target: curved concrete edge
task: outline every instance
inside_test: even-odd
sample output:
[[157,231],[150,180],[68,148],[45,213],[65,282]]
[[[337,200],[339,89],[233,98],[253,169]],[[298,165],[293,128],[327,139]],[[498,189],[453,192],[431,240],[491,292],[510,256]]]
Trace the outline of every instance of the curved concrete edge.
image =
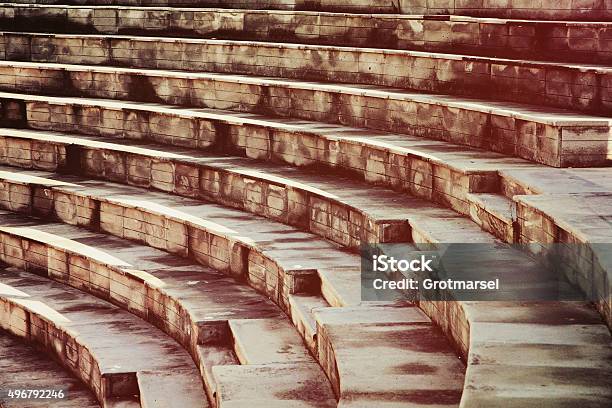
[[[224,111],[212,112],[168,108],[161,105],[149,106],[134,103],[66,98],[29,96],[20,94],[1,94],[5,108],[4,123],[35,129],[59,131],[74,131],[95,136],[114,137],[127,140],[144,140],[179,147],[218,149],[255,159],[280,161],[298,167],[315,167],[323,165],[355,175],[370,183],[382,185],[442,204],[464,215],[470,214],[467,193],[480,193],[497,192],[500,187],[499,169],[537,166],[525,161],[482,150],[412,136],[365,131],[360,129],[296,121],[289,123]],[[147,124],[141,128],[133,128],[134,120]],[[64,118],[60,124],[52,118],[61,114]]]
[[[478,98],[484,95],[489,99],[554,107],[589,113],[605,115],[612,106],[609,102],[612,96],[612,69],[601,66],[519,60],[417,51],[396,51],[362,48],[239,41],[202,40],[173,38],[69,34],[39,34],[28,32],[2,32],[0,43],[0,54],[9,60],[70,64],[96,65],[168,70],[177,70],[273,77],[306,81],[310,80],[340,83],[362,84]],[[559,89],[569,89],[566,99],[559,96]]]
[[[94,34],[113,34],[187,36],[199,38],[246,39],[250,40],[291,42],[305,44],[337,45],[394,49],[406,49],[484,55],[566,61],[608,63],[612,61],[612,53],[599,41],[610,29],[610,23],[594,22],[494,19],[460,16],[441,16],[434,18],[422,15],[384,15],[298,11],[182,8],[176,7],[108,6],[65,5],[4,3],[0,12],[0,27],[13,29],[76,32]],[[581,46],[584,33],[589,33],[594,40],[587,49]],[[151,25],[144,24],[144,20],[156,22]],[[567,41],[558,42],[559,35]]]
[[[178,296],[164,290],[164,283],[145,271],[132,268],[124,262],[118,264],[108,263],[109,256],[89,246],[51,234],[38,233],[27,228],[6,227],[0,226],[0,238],[3,249],[0,258],[3,262],[30,272],[44,275],[53,280],[76,288],[113,304],[150,322],[175,339],[190,353],[200,370],[207,394],[211,401],[218,400],[217,391],[220,384],[214,381],[211,372],[214,366],[222,365],[227,366],[264,364],[263,371],[270,365],[291,363],[296,367],[314,362],[313,357],[308,354],[300,336],[296,333],[289,321],[285,326],[275,319],[230,319],[226,318],[198,320],[192,317],[192,308]],[[147,393],[140,399],[153,402],[166,376],[159,373],[132,373],[133,383],[144,384]],[[295,399],[305,398],[313,392],[307,380],[304,392],[293,390]],[[259,346],[253,342],[255,332],[262,342]],[[290,395],[293,389],[289,388],[285,391]],[[333,399],[330,386],[328,396]],[[324,389],[320,389],[321,396],[325,394]],[[276,355],[268,353],[276,349]]]
[[80,341],[79,337],[69,328],[62,326],[66,319],[53,310],[38,302],[29,301],[27,297],[13,296],[9,293],[2,293],[7,288],[1,287],[0,292],[0,327],[9,332],[30,342],[36,343],[54,356],[76,376],[86,384],[105,408],[111,401],[120,399],[131,402],[131,392],[138,390],[137,372],[123,372],[119,370],[112,372],[101,372],[94,353],[89,350],[88,345]]
[[[8,152],[0,158],[1,163],[29,168],[64,171],[69,163],[81,163],[81,170],[86,176],[142,187],[152,188],[186,197],[201,198],[242,210],[306,230],[356,251],[363,242],[399,242],[407,240],[410,233],[409,221],[404,214],[381,217],[359,207],[348,198],[337,197],[332,191],[326,191],[273,174],[249,169],[247,161],[240,167],[241,162],[215,163],[215,157],[209,158],[169,153],[144,146],[140,148],[109,142],[89,140],[77,137],[41,134],[41,138],[19,138],[18,134],[8,135],[9,131],[0,132],[0,151]],[[20,151],[21,158],[14,157],[13,152]],[[223,162],[229,159],[219,158]]]
[[[109,98],[217,109],[228,109],[246,113],[260,113],[393,132],[403,133],[485,149],[557,167],[583,167],[609,164],[607,145],[611,123],[608,119],[555,108],[541,109],[533,105],[454,96],[417,93],[382,87],[363,88],[359,85],[320,83],[225,74],[215,74],[175,71],[42,63],[14,62],[1,62],[2,70],[7,79],[2,85],[3,91]],[[107,85],[100,89],[101,82]]]
[[[495,3],[471,2],[467,0],[450,3],[433,3],[422,0],[403,0],[396,3],[378,0],[373,1],[315,0],[294,0],[290,1],[268,0],[264,1],[242,0],[209,0],[205,2],[192,0],[113,0],[110,5],[136,5],[144,7],[174,6],[191,8],[214,7],[240,11],[245,9],[268,10],[310,11],[323,13],[328,12],[343,14],[363,13],[369,16],[373,13],[380,14],[394,18],[400,18],[404,15],[431,15],[446,18],[457,16],[474,16],[490,18],[508,18],[553,20],[608,21],[612,15],[608,3],[591,0],[579,4],[580,8],[569,7],[570,3],[564,3],[562,7],[558,3],[543,4],[539,3],[535,4],[512,0],[500,6]],[[81,5],[81,0],[45,0],[46,4],[61,4]],[[14,0],[15,4],[28,3],[33,0]],[[100,5],[108,5],[109,1],[102,1]]]

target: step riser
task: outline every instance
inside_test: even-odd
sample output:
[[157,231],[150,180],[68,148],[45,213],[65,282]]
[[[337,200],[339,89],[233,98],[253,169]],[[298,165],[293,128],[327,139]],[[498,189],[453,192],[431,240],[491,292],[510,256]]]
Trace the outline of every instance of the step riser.
[[509,218],[498,213],[489,208],[478,200],[471,200],[469,217],[484,230],[492,234],[506,243],[514,243],[518,242],[518,226],[516,223],[516,215],[514,209],[512,212],[512,218]]
[[[284,270],[270,257],[250,245],[180,219],[175,219],[117,202],[104,202],[74,194],[56,192],[50,188],[11,184],[5,181],[2,185],[8,193],[8,197],[2,197],[0,204],[4,208],[23,213],[55,218],[69,224],[91,228],[99,225],[100,231],[123,238],[132,240],[185,257],[192,257],[201,264],[226,272],[234,277],[245,278],[251,286],[269,296],[284,309],[288,311],[288,295],[296,293],[316,293],[317,275]],[[22,260],[13,266],[38,273],[45,272],[51,277],[78,288],[90,291],[97,296],[128,309],[132,312],[157,324],[194,354],[196,345],[209,342],[221,337],[221,332],[217,333],[216,326],[206,325],[204,331],[209,334],[205,336],[198,335],[203,331],[185,310],[166,311],[161,305],[178,304],[171,297],[153,286],[119,268],[84,259],[77,254],[70,255],[63,266],[52,269],[47,256],[47,248],[39,250],[42,256]],[[84,277],[68,272],[72,264],[91,269],[91,273]],[[115,292],[123,287],[130,288],[126,291]],[[2,236],[9,237],[10,233],[4,232]],[[98,283],[93,278],[102,279]]]
[[594,302],[597,309],[602,316],[608,327],[612,329],[612,287],[610,280],[609,261],[599,258],[598,252],[600,252],[610,244],[599,242],[591,243],[586,239],[571,232],[555,221],[553,217],[518,199],[516,203],[517,207],[517,242],[525,245],[535,253],[546,250],[546,245],[566,244],[562,266],[564,274],[572,283],[578,285],[585,293],[603,300]]
[[427,95],[411,96],[407,99],[399,99],[320,89],[295,88],[271,83],[237,83],[213,77],[207,78],[175,74],[171,77],[155,77],[140,73],[123,73],[80,71],[75,67],[69,71],[47,68],[25,68],[7,67],[1,70],[5,79],[1,89],[20,92],[50,93],[56,95],[130,99],[142,101],[276,115],[409,134],[481,148],[557,167],[608,165],[610,161],[608,147],[611,127],[604,120],[591,124],[580,122],[572,126],[551,122],[547,123],[528,118],[524,119],[452,105],[444,105],[428,101]]
[[[484,2],[480,0],[460,0],[456,2],[445,1],[441,2],[422,0],[401,0],[394,2],[379,0],[290,0],[286,1],[278,0],[265,1],[255,0],[210,0],[206,1],[192,0],[96,0],[92,3],[81,0],[46,0],[39,2],[44,4],[97,5],[160,6],[183,7],[217,7],[243,9],[300,10],[347,13],[374,13],[440,15],[456,15],[501,18],[560,20],[606,21],[612,19],[612,9],[607,1],[595,0],[546,0],[539,2],[516,0],[505,1],[501,4],[494,2]],[[33,0],[12,0],[11,3],[31,3]]]
[[0,43],[0,53],[7,60],[77,64],[103,65],[160,69],[229,73],[346,83],[371,84],[429,92],[468,96],[480,96],[497,100],[544,105],[603,115],[612,110],[612,74],[601,70],[587,70],[573,67],[470,57],[419,54],[407,52],[385,53],[379,50],[348,50],[276,45],[207,43],[176,39],[163,41],[141,40],[136,38],[60,36],[3,33]]
[[601,24],[521,21],[493,21],[461,17],[424,19],[420,16],[391,18],[385,16],[332,14],[274,12],[250,10],[179,10],[164,8],[111,8],[97,9],[85,6],[69,9],[54,6],[38,7],[11,5],[0,10],[0,29],[9,30],[67,33],[186,36],[198,38],[239,39],[298,43],[431,51],[540,60],[592,63],[596,61],[607,63],[612,62],[612,50],[607,43],[612,35],[610,25]]
[[[218,149],[222,152],[264,160],[272,159],[296,166],[316,167],[322,165],[348,172],[373,184],[385,186],[444,205],[464,215],[469,215],[468,193],[495,192],[499,190],[499,176],[496,170],[476,170],[468,173],[416,153],[405,152],[400,149],[396,151],[350,138],[331,138],[314,131],[295,131],[242,122],[234,123],[218,120],[156,111],[123,109],[83,104],[60,104],[40,102],[29,102],[4,101],[6,125],[36,129],[75,132],[97,136],[144,140],[181,147]],[[354,236],[352,244],[343,239],[339,242],[350,247],[362,240]],[[326,233],[326,237],[337,242],[341,234]],[[302,216],[284,221],[304,223]],[[392,238],[378,235],[378,241],[389,242]],[[277,211],[267,211],[266,216],[279,216]],[[321,228],[320,221],[312,225],[316,230]],[[37,166],[45,167],[42,158]],[[377,238],[370,233],[369,240]]]
[[[11,266],[44,276],[88,293],[114,304],[154,324],[177,341],[193,355],[198,343],[205,343],[208,338],[215,337],[210,334],[206,339],[198,338],[199,330],[198,324],[194,322],[188,312],[181,308],[180,303],[154,286],[147,283],[119,267],[107,264],[60,247],[48,245],[44,242],[39,242],[2,231],[0,235],[4,244],[11,247],[11,253],[7,252],[2,256],[2,260]],[[80,222],[84,222],[89,217],[100,217],[100,214],[94,214],[88,206],[92,204],[91,200],[83,199],[81,207],[75,204],[71,208],[68,201],[60,202],[56,212],[50,214],[48,209],[37,211],[33,208],[20,207],[15,210],[23,214],[53,215],[58,219],[74,225],[83,225],[74,222],[72,210],[80,214]],[[11,189],[14,195],[26,196],[30,193],[26,189],[15,186]]]
[[[99,369],[96,358],[85,345],[81,343],[67,331],[52,321],[32,312],[28,307],[5,296],[0,296],[0,327],[10,333],[42,347],[46,352],[51,354],[76,376],[86,384],[102,404],[110,398],[127,396],[139,393],[135,373],[102,374]],[[7,256],[2,256],[4,262]]]
[[[150,283],[142,280],[130,270],[117,267],[57,246],[50,242],[39,241],[4,230],[0,232],[0,241],[3,251],[0,255],[0,260],[12,266],[46,276],[54,280],[95,295],[137,315],[152,323],[181,343],[190,353],[200,368],[200,372],[205,374],[212,367],[204,366],[212,362],[203,360],[198,350],[198,346],[213,347],[224,343],[232,346],[232,335],[226,321],[218,321],[194,322],[190,314],[178,300],[160,290],[154,280]],[[88,210],[92,200],[84,197],[79,204],[67,197],[56,196],[59,202],[55,212],[20,209],[22,213],[35,213],[39,216],[53,217],[69,224],[75,224],[74,219],[64,213],[82,213],[83,208]],[[135,372],[127,377],[123,374],[112,376],[102,376],[102,390],[107,397],[130,395],[139,391]],[[118,221],[113,208],[98,203],[100,214],[91,214],[91,218],[108,219],[103,212],[110,212],[114,224],[123,220]],[[212,398],[218,386],[204,375],[207,394]],[[28,334],[30,329],[14,324],[6,328],[17,334],[21,331]],[[20,192],[15,184],[10,190],[16,195],[29,194],[22,187]],[[11,316],[6,317],[0,314],[0,322],[20,322]],[[115,231],[101,228],[101,231],[125,238]],[[219,244],[216,255],[223,249],[219,239],[214,239],[214,244]],[[143,213],[145,219],[149,222],[152,218]],[[0,312],[9,309],[0,307]],[[170,221],[164,220],[166,227]]]
[[470,218],[480,226],[484,230],[492,234],[496,237],[507,243],[514,243],[516,235],[515,228],[513,223],[499,217],[495,214],[487,211],[483,208],[473,203],[470,209]]
[[[369,214],[333,198],[295,186],[281,184],[282,179],[274,183],[263,177],[249,176],[227,169],[196,164],[174,159],[91,146],[48,142],[37,142],[24,139],[0,137],[0,163],[21,167],[64,172],[160,190],[191,198],[200,198],[243,210],[310,231],[356,251],[362,243],[406,242],[410,236],[410,229],[406,219],[380,221],[370,218]],[[187,249],[170,245],[173,251],[180,253]],[[68,163],[80,165],[69,168]]]

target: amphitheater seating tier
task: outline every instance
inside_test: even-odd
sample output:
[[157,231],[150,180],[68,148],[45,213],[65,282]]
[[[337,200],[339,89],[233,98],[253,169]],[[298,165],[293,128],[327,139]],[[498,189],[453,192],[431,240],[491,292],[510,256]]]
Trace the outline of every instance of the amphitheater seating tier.
[[[18,0],[0,3],[0,329],[0,354],[10,345],[21,353],[0,362],[0,389],[42,366],[41,381],[53,384],[53,373],[75,387],[73,397],[60,406],[244,408],[565,407],[606,407],[612,405],[612,263],[610,259],[612,204],[612,7],[608,0],[196,0]],[[417,250],[425,244],[476,243],[482,247],[456,268],[473,268],[484,276],[504,276],[514,289],[535,281],[548,285],[538,266],[543,245],[557,243],[576,250],[565,259],[570,284],[598,294],[595,303],[558,301],[364,301],[361,283],[359,249],[363,244],[400,243]],[[15,401],[10,407],[32,408]]]

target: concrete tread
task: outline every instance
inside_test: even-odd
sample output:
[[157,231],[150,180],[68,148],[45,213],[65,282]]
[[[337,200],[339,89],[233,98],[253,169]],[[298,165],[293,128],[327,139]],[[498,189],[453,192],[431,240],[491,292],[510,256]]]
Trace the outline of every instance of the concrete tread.
[[[569,7],[569,3],[561,5],[554,3],[537,4],[514,1],[505,2],[502,6],[495,3],[470,2],[448,3],[411,2],[394,4],[381,0],[374,0],[367,2],[349,2],[340,0],[320,1],[308,1],[298,0],[294,1],[228,0],[139,0],[135,2],[131,0],[95,0],[94,4],[109,5],[117,5],[164,6],[199,7],[207,6],[229,9],[292,10],[309,10],[319,12],[356,13],[374,13],[394,17],[399,15],[419,13],[446,18],[450,15],[466,15],[493,18],[538,18],[548,20],[568,20],[605,21],[609,19],[610,13],[609,6],[605,3],[594,2],[580,3],[575,7]],[[76,5],[81,4],[83,0],[44,0],[45,4],[65,4]],[[28,3],[33,0],[13,0],[13,4]]]
[[83,383],[73,376],[57,362],[40,350],[5,332],[0,331],[0,378],[0,388],[3,394],[10,390],[32,389],[63,390],[66,397],[62,400],[53,399],[21,401],[17,399],[9,399],[4,395],[0,398],[0,404],[7,408],[36,408],[40,407],[59,408],[97,408],[101,407],[94,396]]
[[[281,87],[285,89],[291,89],[312,91],[404,101],[436,106],[459,109],[503,116],[555,126],[611,126],[612,122],[609,118],[591,115],[565,109],[540,106],[514,102],[494,101],[482,98],[420,93],[383,86],[369,85],[338,84],[314,81],[302,81],[293,79],[271,78],[246,75],[180,71],[86,65],[34,62],[0,61],[0,68],[13,67],[19,69],[57,70],[65,72],[110,73],[117,75],[123,74],[191,80],[206,80],[219,82],[216,88],[221,89],[224,83],[260,86]],[[45,92],[43,85],[37,92]],[[89,92],[95,90],[90,87]],[[81,89],[84,93],[87,89]]]
[[[130,40],[135,43],[139,41],[146,42],[172,43],[176,44],[189,43],[204,45],[222,45],[232,47],[252,47],[271,48],[292,50],[327,51],[345,51],[358,52],[366,54],[373,54],[428,58],[444,60],[468,60],[474,62],[488,62],[493,64],[514,65],[528,68],[547,67],[558,69],[568,69],[577,70],[581,73],[591,73],[608,74],[612,73],[612,67],[605,64],[561,62],[541,60],[503,58],[490,56],[482,56],[466,55],[459,53],[447,53],[427,51],[401,50],[347,46],[289,43],[273,41],[232,40],[226,39],[208,39],[184,37],[149,36],[142,35],[136,36],[115,34],[114,35],[45,33],[1,30],[0,35],[38,37],[47,39],[52,38],[75,39],[106,41],[119,40]],[[41,63],[46,61],[40,60],[35,62]]]
[[[12,269],[0,270],[3,284],[2,295],[3,303],[16,305],[54,326],[69,339],[89,351],[89,355],[94,358],[102,376],[111,377],[116,374],[127,373],[137,373],[141,371],[164,372],[172,372],[176,381],[180,380],[185,384],[189,384],[189,390],[181,389],[185,394],[185,401],[192,407],[203,407],[207,406],[199,375],[190,357],[180,346],[157,329],[150,326],[135,316],[93,296],[68,287],[31,274]],[[25,322],[20,323],[14,319],[3,319],[3,326],[10,322],[9,326],[10,332],[24,334],[23,329]],[[99,399],[113,396],[111,387],[105,391],[95,389]],[[131,390],[137,394],[146,392],[131,384]],[[99,336],[101,330],[105,332],[105,336]],[[64,360],[70,356],[59,355]],[[81,351],[79,358],[85,358]]]

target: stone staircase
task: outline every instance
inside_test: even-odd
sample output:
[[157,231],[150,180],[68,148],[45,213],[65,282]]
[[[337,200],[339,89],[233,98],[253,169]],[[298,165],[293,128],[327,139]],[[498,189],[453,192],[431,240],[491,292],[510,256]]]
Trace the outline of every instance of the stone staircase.
[[[23,390],[24,384],[35,390],[62,390],[66,397],[58,400],[50,399],[44,399],[38,402],[29,401],[30,407],[100,408],[93,394],[86,389],[84,385],[71,376],[55,361],[31,346],[25,344],[19,339],[0,330],[0,364],[3,374],[0,385],[6,398],[9,391]],[[9,408],[22,406],[23,400],[3,398],[1,406]]]
[[[0,327],[10,333],[28,362],[42,359],[32,347],[45,351],[62,365],[52,367],[77,388],[67,401],[91,400],[86,387],[103,407],[321,407],[603,407],[612,404],[611,261],[606,246],[612,237],[612,151],[612,12],[609,2],[596,0],[314,1],[19,0],[0,5]],[[527,283],[538,277],[537,256],[508,244],[580,244],[581,252],[567,259],[572,281],[585,290],[598,290],[600,302],[475,302],[471,301],[363,302],[358,249],[363,243],[482,243],[497,248],[477,255],[476,268]]]

